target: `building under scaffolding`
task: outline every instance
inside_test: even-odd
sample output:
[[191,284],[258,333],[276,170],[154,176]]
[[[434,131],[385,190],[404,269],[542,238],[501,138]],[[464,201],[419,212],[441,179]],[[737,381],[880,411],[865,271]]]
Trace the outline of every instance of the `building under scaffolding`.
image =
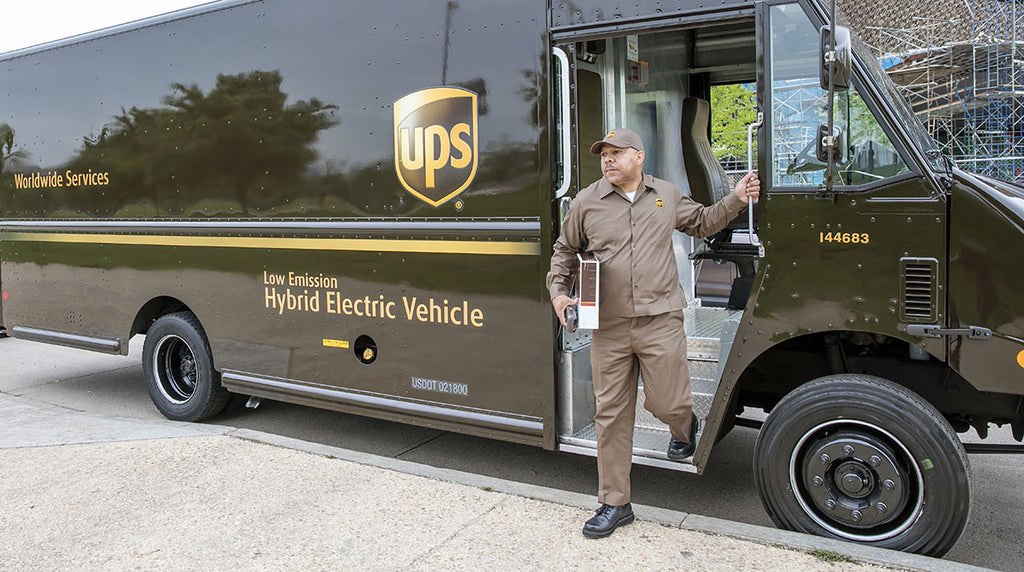
[[1024,0],[960,0],[956,2],[901,2],[881,3],[863,0],[846,0],[841,6],[850,23],[874,50],[892,78],[900,86],[927,128],[962,168],[1011,181],[1024,182],[1024,68],[1024,53],[1021,42],[1024,31]]

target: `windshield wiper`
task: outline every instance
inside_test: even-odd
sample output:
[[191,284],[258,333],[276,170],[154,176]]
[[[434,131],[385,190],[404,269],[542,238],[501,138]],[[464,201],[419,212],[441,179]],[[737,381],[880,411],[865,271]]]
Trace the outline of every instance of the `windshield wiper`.
[[950,192],[952,185],[954,163],[951,157],[948,153],[944,153],[941,149],[935,148],[926,150],[925,153],[928,158],[932,160],[941,159],[942,163],[945,168],[945,173],[939,175],[939,178],[942,182],[946,192]]

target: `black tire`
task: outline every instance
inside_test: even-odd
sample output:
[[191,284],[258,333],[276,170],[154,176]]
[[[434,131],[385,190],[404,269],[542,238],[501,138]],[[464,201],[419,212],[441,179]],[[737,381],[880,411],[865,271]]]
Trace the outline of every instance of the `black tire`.
[[939,557],[953,546],[966,526],[970,508],[970,475],[966,451],[949,424],[934,407],[902,386],[871,375],[843,374],[824,377],[805,384],[783,398],[769,416],[759,434],[754,449],[755,480],[766,511],[780,528]]
[[211,349],[204,331],[197,318],[188,311],[166,315],[156,320],[147,331],[143,352],[143,368],[147,391],[158,410],[169,419],[180,421],[197,421],[211,417],[223,411],[231,394],[221,386],[219,373],[214,369]]

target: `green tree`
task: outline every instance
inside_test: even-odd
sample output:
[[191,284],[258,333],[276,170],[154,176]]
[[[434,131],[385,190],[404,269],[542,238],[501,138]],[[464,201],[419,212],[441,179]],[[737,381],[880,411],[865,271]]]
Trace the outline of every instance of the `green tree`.
[[838,125],[849,133],[850,147],[868,140],[874,141],[888,148],[893,147],[888,138],[860,95],[855,91],[851,91],[845,93],[837,94],[836,101],[836,120]]
[[756,121],[756,96],[752,86],[744,84],[726,84],[712,87],[710,100],[712,149],[715,156],[722,163],[745,164],[748,152],[747,145],[748,126]]
[[111,172],[111,181],[106,196],[116,208],[143,199],[152,200],[159,214],[188,215],[187,210],[202,201],[217,200],[234,204],[241,214],[256,214],[262,209],[279,205],[280,197],[293,186],[316,156],[314,145],[320,132],[339,123],[332,113],[337,107],[314,98],[287,104],[287,95],[281,89],[283,79],[279,71],[257,71],[218,75],[215,86],[205,93],[198,85],[175,83],[163,101],[164,107],[124,109],[98,136],[85,138],[83,149],[68,167],[73,169]]
[[15,150],[15,131],[6,123],[0,123],[0,174],[4,173],[4,168],[8,161],[12,159],[24,158],[26,155],[23,151]]

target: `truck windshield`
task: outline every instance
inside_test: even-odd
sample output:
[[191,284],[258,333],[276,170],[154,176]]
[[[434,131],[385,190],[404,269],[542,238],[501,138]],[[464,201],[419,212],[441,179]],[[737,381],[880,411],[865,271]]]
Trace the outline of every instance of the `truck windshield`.
[[[851,35],[853,48],[856,58],[863,63],[864,68],[887,102],[898,122],[904,126],[908,135],[932,167],[937,170],[944,170],[939,145],[931,136],[913,111],[909,103],[883,69],[868,47],[855,35]],[[836,19],[838,24],[849,27],[841,12]]]

